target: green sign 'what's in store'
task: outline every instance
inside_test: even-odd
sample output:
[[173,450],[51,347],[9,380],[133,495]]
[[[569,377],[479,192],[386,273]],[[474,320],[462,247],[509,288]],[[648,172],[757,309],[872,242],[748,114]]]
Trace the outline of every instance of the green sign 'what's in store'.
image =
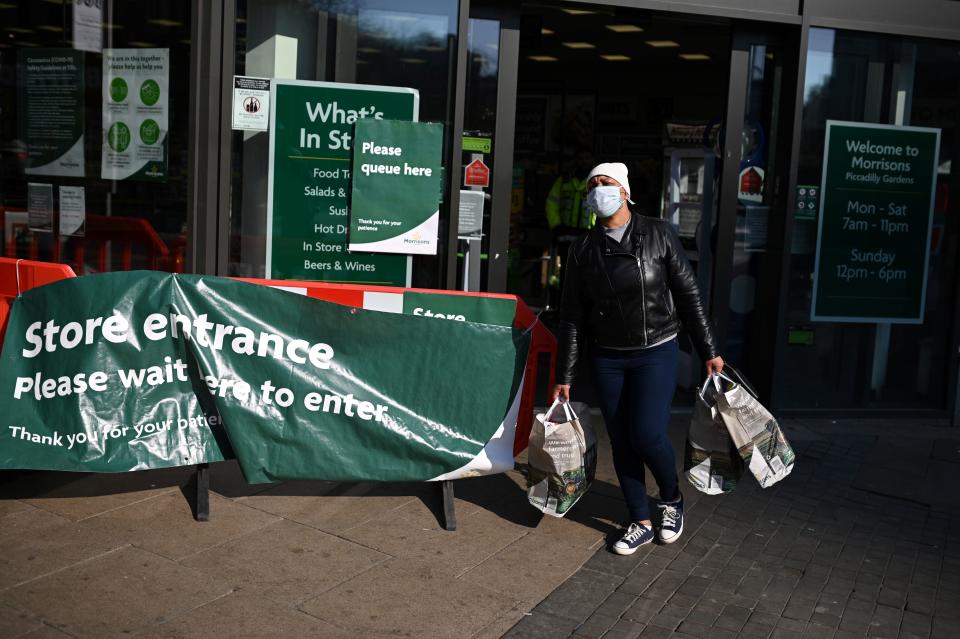
[[924,308],[940,133],[939,129],[828,121],[825,145],[824,171],[820,195],[819,229],[811,317],[813,321],[856,322],[922,323]]
[[289,80],[277,80],[272,94],[270,136],[266,273],[269,278],[409,286],[409,258],[404,255],[386,255],[348,252],[347,239],[349,225],[348,200],[351,183],[354,124],[361,119],[417,121],[420,97],[416,90],[405,88]]

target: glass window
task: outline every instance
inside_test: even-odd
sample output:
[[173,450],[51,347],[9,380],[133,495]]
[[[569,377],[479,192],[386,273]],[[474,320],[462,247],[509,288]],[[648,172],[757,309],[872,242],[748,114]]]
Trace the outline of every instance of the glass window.
[[[236,75],[413,88],[419,92],[419,120],[445,123],[444,166],[450,166],[448,153],[452,119],[458,4],[457,0],[419,0],[401,5],[387,0],[319,0],[309,3],[292,0],[237,0],[236,51]],[[266,275],[269,133],[237,132],[233,136],[229,275],[254,277]],[[441,288],[443,273],[442,258],[433,256],[415,256],[412,266],[412,286]],[[446,203],[441,203],[438,256],[445,256],[449,215]],[[321,220],[319,211],[302,211],[305,220]]]
[[66,263],[79,273],[143,268],[182,271],[187,244],[186,229],[188,158],[189,71],[192,3],[186,0],[159,3],[113,0],[101,3],[45,2],[0,2],[0,220],[3,236],[0,255]]
[[[960,229],[956,216],[947,215],[951,187],[957,183],[955,157],[958,151],[958,85],[960,81],[960,45],[951,43],[823,29],[811,29],[807,62],[799,162],[797,202],[805,201],[810,211],[795,206],[788,292],[787,339],[777,370],[778,407],[831,408],[946,408],[948,368],[953,360],[949,347],[954,319],[956,280],[955,250]],[[811,322],[812,285],[818,229],[816,208],[806,191],[821,184],[827,120],[941,128],[923,324]]]

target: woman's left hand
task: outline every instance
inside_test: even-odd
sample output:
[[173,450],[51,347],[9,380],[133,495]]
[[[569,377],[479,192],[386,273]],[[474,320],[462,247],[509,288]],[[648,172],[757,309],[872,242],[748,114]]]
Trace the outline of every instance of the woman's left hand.
[[709,376],[715,373],[720,373],[724,366],[724,360],[719,356],[709,360],[705,363],[707,375]]

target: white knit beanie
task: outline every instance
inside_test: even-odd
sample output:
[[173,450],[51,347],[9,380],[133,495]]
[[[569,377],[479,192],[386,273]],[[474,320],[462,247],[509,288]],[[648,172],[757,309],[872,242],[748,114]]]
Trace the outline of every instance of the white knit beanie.
[[586,179],[588,181],[595,176],[602,175],[612,178],[618,182],[624,189],[627,195],[627,202],[634,203],[630,198],[630,187],[628,179],[628,170],[625,164],[617,162],[613,163],[602,163],[597,165],[591,170]]

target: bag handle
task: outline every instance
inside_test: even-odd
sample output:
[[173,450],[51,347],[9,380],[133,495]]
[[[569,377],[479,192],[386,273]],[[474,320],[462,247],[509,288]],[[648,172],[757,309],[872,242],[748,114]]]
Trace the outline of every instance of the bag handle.
[[[550,421],[550,417],[558,405],[562,406],[564,410],[564,415],[567,421],[571,421],[578,418],[569,403],[570,402],[564,400],[558,395],[557,399],[554,401],[544,415],[544,421],[546,422]],[[550,423],[556,423],[555,421]]]
[[708,376],[701,387],[699,393],[700,399],[705,399],[704,394],[709,383],[713,382],[715,389],[719,392],[721,392],[720,383],[719,381],[721,378],[736,386],[740,385],[737,382],[721,372],[715,373]]

